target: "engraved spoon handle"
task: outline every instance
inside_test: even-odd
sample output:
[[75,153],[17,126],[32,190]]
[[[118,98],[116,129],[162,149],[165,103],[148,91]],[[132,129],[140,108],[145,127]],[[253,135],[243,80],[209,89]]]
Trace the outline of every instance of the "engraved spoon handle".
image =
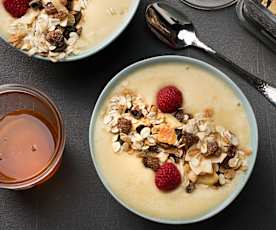
[[256,77],[256,76],[245,70],[236,64],[231,60],[223,55],[217,52],[199,40],[198,39],[194,41],[192,45],[198,48],[202,49],[216,58],[220,61],[223,61],[242,77],[245,80],[258,90],[258,92],[262,94],[270,103],[276,107],[276,87],[269,83]]

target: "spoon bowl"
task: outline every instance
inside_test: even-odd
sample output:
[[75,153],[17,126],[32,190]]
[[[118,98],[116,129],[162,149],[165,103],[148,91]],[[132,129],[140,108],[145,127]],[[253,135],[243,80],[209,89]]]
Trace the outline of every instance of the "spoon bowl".
[[226,64],[239,74],[240,78],[241,77],[250,84],[276,108],[276,88],[271,84],[257,77],[245,70],[223,55],[219,53],[199,40],[196,34],[196,30],[192,22],[184,13],[167,3],[163,2],[157,2],[152,4],[147,7],[145,15],[147,23],[152,32],[162,41],[174,49],[181,49],[192,46],[203,50]]
[[[164,3],[155,3],[148,6],[146,10],[146,17],[148,25],[152,32],[157,36],[164,42],[173,48],[177,49],[181,49],[192,45],[192,42],[196,37],[194,26],[187,16],[169,6],[168,4]],[[189,36],[183,36],[183,32]]]

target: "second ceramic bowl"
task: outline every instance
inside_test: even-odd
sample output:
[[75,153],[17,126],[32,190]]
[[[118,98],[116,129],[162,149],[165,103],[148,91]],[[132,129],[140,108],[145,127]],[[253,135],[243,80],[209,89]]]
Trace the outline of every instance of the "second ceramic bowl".
[[[191,58],[180,56],[160,56],[141,61],[130,66],[120,72],[108,83],[102,92],[96,104],[91,120],[89,134],[90,149],[92,158],[99,177],[106,188],[116,200],[129,210],[138,215],[145,218],[156,222],[170,224],[186,224],[201,221],[211,217],[220,212],[225,208],[237,197],[244,187],[248,180],[252,172],[256,160],[258,144],[258,130],[255,116],[250,104],[245,96],[237,85],[221,71],[210,65],[201,61]],[[131,74],[138,70],[140,70],[149,66],[157,64],[167,64],[169,63],[179,63],[185,65],[193,65],[211,73],[213,77],[217,78],[224,82],[232,91],[240,101],[245,111],[250,128],[250,138],[252,153],[249,159],[247,172],[241,176],[233,192],[222,202],[216,207],[211,209],[206,213],[197,217],[190,218],[181,220],[156,218],[142,213],[133,207],[131,207],[118,197],[109,185],[96,159],[95,152],[96,151],[94,143],[95,137],[96,136],[95,129],[96,120],[103,104],[114,88],[123,81]]]
[[[130,0],[130,4],[128,12],[124,19],[117,28],[104,39],[95,46],[92,47],[84,51],[77,55],[73,55],[61,60],[58,61],[60,62],[67,62],[80,60],[93,55],[100,51],[106,47],[114,41],[126,28],[129,24],[133,18],[138,8],[140,1],[141,0]],[[31,57],[33,57],[41,60],[50,61],[49,58],[40,56],[41,55],[35,55]],[[22,50],[18,49],[19,51],[24,53],[25,54]],[[4,41],[6,40],[2,38]],[[1,39],[1,34],[0,37]]]

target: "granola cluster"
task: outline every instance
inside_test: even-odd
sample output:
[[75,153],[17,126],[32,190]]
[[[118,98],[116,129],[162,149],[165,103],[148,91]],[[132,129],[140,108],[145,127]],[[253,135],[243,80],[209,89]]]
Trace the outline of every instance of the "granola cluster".
[[27,14],[16,20],[11,25],[9,30],[10,34],[9,42],[16,47],[24,51],[30,56],[37,54],[46,57],[55,62],[77,53],[79,52],[75,47],[76,42],[78,41],[82,31],[82,20],[84,11],[88,5],[88,0],[33,0],[29,2],[30,9]]
[[213,109],[205,109],[204,112],[193,115],[185,112],[184,109],[179,109],[172,114],[161,113],[155,105],[148,105],[145,101],[142,96],[130,90],[125,89],[121,93],[114,96],[109,101],[104,119],[104,123],[108,132],[112,133],[112,148],[115,153],[122,151],[129,154],[133,154],[140,158],[145,167],[157,171],[160,166],[168,162],[174,163],[180,171],[182,178],[182,184],[188,193],[192,192],[198,184],[202,184],[210,186],[222,186],[231,181],[239,170],[247,170],[247,156],[251,155],[251,150],[246,148],[242,149],[239,145],[239,140],[232,132],[222,127],[215,124],[212,119],[213,113]]

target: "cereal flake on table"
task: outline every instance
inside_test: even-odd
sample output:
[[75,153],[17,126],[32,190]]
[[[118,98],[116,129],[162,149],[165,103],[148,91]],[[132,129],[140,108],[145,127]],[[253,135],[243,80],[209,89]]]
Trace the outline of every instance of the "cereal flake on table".
[[212,118],[214,111],[210,108],[205,109],[202,113],[192,114],[186,113],[184,109],[180,108],[172,114],[163,113],[154,105],[150,105],[146,103],[142,96],[131,90],[125,89],[120,93],[112,97],[109,101],[103,121],[108,132],[112,133],[112,148],[115,153],[123,152],[135,155],[141,159],[145,167],[156,171],[160,167],[166,163],[173,163],[178,169],[182,178],[182,183],[187,193],[191,193],[197,186],[201,184],[213,187],[218,187],[223,186],[231,181],[239,171],[247,171],[247,158],[251,153],[250,148],[241,148],[238,139],[235,134],[221,126],[216,125]]

